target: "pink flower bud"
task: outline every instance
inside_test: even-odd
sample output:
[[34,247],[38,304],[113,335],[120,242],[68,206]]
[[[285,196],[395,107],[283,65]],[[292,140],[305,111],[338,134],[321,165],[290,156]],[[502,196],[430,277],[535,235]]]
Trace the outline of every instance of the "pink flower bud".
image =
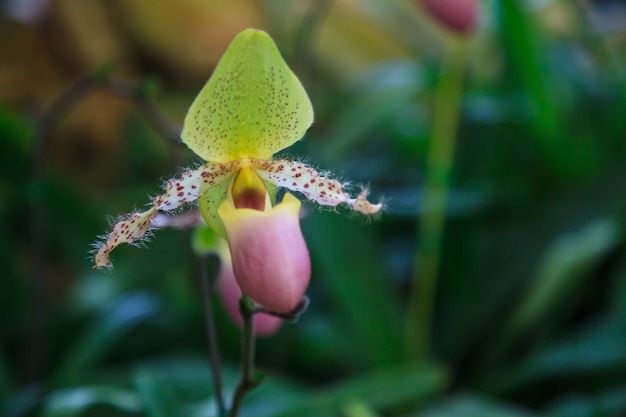
[[288,192],[281,203],[264,211],[245,208],[235,208],[231,201],[225,200],[217,210],[224,224],[227,233],[236,281],[243,292],[259,305],[271,311],[279,313],[288,313],[294,310],[303,297],[310,280],[311,268],[308,250],[300,228],[299,219],[300,201]]
[[437,21],[450,30],[458,34],[465,35],[471,33],[474,29],[476,25],[479,5],[477,0],[421,0],[421,2],[428,13]]
[[[239,303],[242,293],[236,281],[230,259],[222,259],[218,281],[218,290],[223,302],[226,311],[228,315],[234,323],[241,327],[243,324],[243,319],[239,307]],[[258,313],[253,316],[254,328],[254,332],[257,337],[266,337],[272,335],[280,328],[282,321],[280,318],[263,313]]]

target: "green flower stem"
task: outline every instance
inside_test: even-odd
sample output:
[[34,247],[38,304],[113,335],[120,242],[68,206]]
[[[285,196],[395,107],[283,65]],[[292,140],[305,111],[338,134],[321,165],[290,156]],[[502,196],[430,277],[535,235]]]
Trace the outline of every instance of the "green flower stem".
[[239,304],[244,323],[243,324],[242,345],[241,358],[242,366],[241,377],[233,398],[232,406],[228,415],[230,417],[237,417],[244,398],[247,393],[262,383],[264,378],[263,375],[254,371],[255,355],[255,343],[253,318],[255,305],[245,294],[242,294]]
[[452,39],[445,45],[443,66],[436,94],[431,142],[427,160],[427,168],[422,201],[422,213],[419,223],[419,239],[412,279],[412,289],[409,301],[406,334],[406,355],[408,360],[423,361],[427,359],[430,341],[431,326],[442,245],[445,214],[455,150],[465,62],[465,45],[463,40]]
[[202,295],[208,346],[208,350],[211,370],[213,383],[213,389],[220,417],[226,416],[226,408],[222,389],[223,385],[221,375],[220,355],[218,339],[213,312],[212,301],[214,286],[219,268],[219,257],[215,254],[210,254],[200,258],[200,280]]
[[231,409],[228,415],[230,417],[237,417],[240,408],[247,393],[261,384],[266,379],[263,373],[254,370],[255,356],[255,342],[253,316],[260,313],[269,314],[287,321],[296,322],[300,316],[305,312],[309,304],[309,299],[305,296],[292,312],[285,314],[276,313],[255,305],[253,301],[243,293],[239,303],[241,315],[244,321],[243,325],[242,346],[241,358],[242,366],[241,378],[235,392]]

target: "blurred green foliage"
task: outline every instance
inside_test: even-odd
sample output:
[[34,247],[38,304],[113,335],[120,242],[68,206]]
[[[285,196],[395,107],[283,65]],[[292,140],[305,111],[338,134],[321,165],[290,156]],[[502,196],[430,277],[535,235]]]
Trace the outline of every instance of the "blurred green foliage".
[[[387,211],[374,222],[315,209],[301,222],[314,264],[309,309],[297,324],[285,324],[278,334],[259,341],[257,364],[271,379],[247,398],[243,416],[460,416],[570,416],[593,417],[626,415],[626,262],[624,224],[626,205],[626,17],[622,1],[484,1],[480,27],[469,41],[469,57],[433,328],[432,362],[407,364],[401,350],[413,259],[433,104],[445,34],[409,1],[245,2],[238,14],[237,6],[203,6],[198,2],[165,2],[157,8],[137,0],[126,2],[53,2],[38,20],[20,20],[7,1],[0,28],[0,416],[215,416],[191,230],[161,230],[146,250],[119,248],[113,272],[92,271],[88,253],[91,242],[106,229],[107,218],[140,206],[159,190],[159,181],[194,163],[192,153],[154,128],[138,101],[96,88],[60,117],[42,142],[38,116],[54,106],[73,80],[83,75],[150,80],[146,98],[162,111],[168,123],[177,125],[220,54],[219,48],[243,27],[260,25],[270,32],[311,95],[317,118],[308,135],[287,152],[370,187],[374,197],[387,201]],[[217,316],[228,397],[232,394],[238,376],[239,332],[217,302]],[[195,54],[197,44],[208,48],[206,56]]]

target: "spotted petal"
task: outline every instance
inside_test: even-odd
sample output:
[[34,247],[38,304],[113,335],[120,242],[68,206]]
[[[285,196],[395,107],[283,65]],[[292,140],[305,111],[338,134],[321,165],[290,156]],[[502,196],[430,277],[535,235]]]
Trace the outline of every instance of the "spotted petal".
[[138,212],[130,214],[127,218],[115,224],[113,231],[108,234],[103,242],[97,244],[97,249],[95,257],[95,267],[103,267],[110,266],[109,253],[116,247],[123,243],[132,243],[144,237],[151,227],[153,222],[159,211],[173,211],[188,203],[193,203],[209,189],[219,185],[233,175],[233,171],[238,166],[237,162],[227,164],[207,164],[195,169],[184,172],[179,178],[171,180],[165,185],[165,193],[154,198],[150,209],[142,213]]
[[283,160],[251,160],[256,171],[262,179],[293,191],[301,192],[308,199],[321,205],[334,207],[340,204],[344,203],[354,210],[366,215],[377,214],[382,208],[382,203],[372,204],[367,199],[368,192],[364,190],[355,197],[345,192],[345,185],[338,181],[332,179],[310,167],[298,162]]
[[302,85],[286,64],[270,36],[262,31],[249,29],[240,33],[232,42],[222,57],[212,76],[192,104],[185,119],[181,137],[190,149],[205,160],[215,162],[226,162],[246,158],[270,159],[272,155],[301,139],[313,120],[313,108]]

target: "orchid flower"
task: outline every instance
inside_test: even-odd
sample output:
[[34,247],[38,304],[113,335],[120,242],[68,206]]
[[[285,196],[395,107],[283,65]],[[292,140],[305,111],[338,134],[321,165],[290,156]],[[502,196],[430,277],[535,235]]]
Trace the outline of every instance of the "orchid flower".
[[302,194],[320,205],[333,207],[344,204],[353,210],[368,215],[380,212],[382,203],[372,204],[367,199],[367,190],[354,197],[347,193],[344,184],[300,162],[280,159],[272,159],[273,155],[301,139],[313,121],[312,105],[302,85],[284,61],[270,36],[261,30],[247,29],[236,36],[224,54],[207,83],[193,102],[185,118],[181,136],[184,143],[206,163],[167,182],[164,194],[154,197],[149,210],[132,213],[115,224],[112,230],[96,248],[95,267],[110,267],[109,255],[113,249],[123,243],[131,244],[146,236],[159,212],[175,212],[184,206],[197,201],[203,218],[216,233],[228,240],[232,256],[234,273],[241,290],[258,304],[272,311],[286,313],[295,307],[304,293],[310,277],[309,255],[299,225],[300,201],[287,192],[282,203],[272,206],[277,186]]

